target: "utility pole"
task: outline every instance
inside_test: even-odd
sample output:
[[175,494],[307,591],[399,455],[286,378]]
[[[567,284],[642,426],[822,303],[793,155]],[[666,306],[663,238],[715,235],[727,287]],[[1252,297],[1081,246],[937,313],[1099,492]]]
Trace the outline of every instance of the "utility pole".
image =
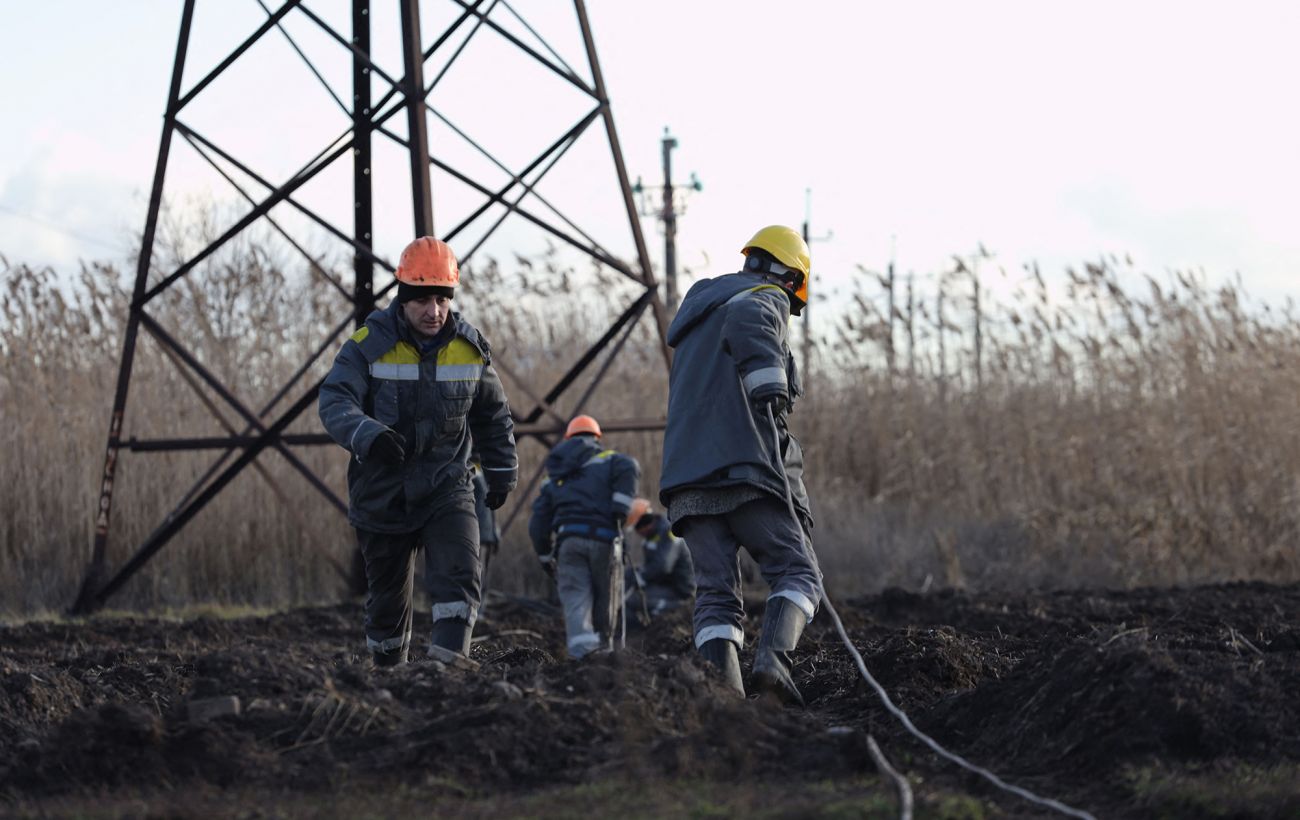
[[897,312],[896,307],[896,287],[895,266],[896,250],[895,239],[891,236],[891,247],[890,260],[888,264],[886,284],[887,290],[887,325],[888,331],[886,348],[887,368],[891,389],[896,372],[895,317]]
[[666,128],[662,141],[663,193],[662,219],[665,233],[665,282],[666,294],[665,299],[669,312],[675,314],[679,301],[677,283],[675,239],[676,235],[676,214],[673,204],[673,190],[671,170],[671,154],[673,149],[677,147],[677,140],[669,135]]
[[[672,184],[671,152],[679,145],[677,139],[671,136],[666,125],[661,142],[663,182],[662,186],[644,186],[639,176],[633,187],[633,192],[641,196],[642,212],[643,216],[657,216],[664,225],[665,245],[664,257],[665,299],[667,311],[670,315],[675,314],[679,301],[676,262],[676,217],[685,213],[685,197],[677,198],[678,191],[701,191],[702,186],[693,171],[688,185],[677,187]],[[657,208],[652,204],[650,195],[657,188],[662,195]]]
[[[805,391],[810,390],[812,369],[811,356],[814,345],[811,318],[811,309],[812,287],[809,291],[809,304],[804,307],[802,312],[803,324],[802,377]],[[812,241],[829,241],[833,236],[833,232],[829,231],[822,237],[813,237],[810,230],[811,210],[811,188],[805,188],[805,218],[802,225],[802,237],[806,245],[811,246]]]

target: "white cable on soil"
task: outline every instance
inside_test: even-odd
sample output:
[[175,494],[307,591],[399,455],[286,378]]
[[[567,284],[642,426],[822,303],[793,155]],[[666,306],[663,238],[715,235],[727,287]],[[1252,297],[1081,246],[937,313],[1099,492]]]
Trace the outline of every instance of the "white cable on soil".
[[894,784],[899,796],[900,810],[899,816],[901,820],[912,820],[913,814],[913,795],[909,784],[905,777],[896,770],[885,757],[874,737],[868,732],[867,737],[867,745],[870,754],[880,771],[890,777]]
[[[894,704],[883,687],[869,672],[863,658],[849,636],[826,591],[815,552],[803,533],[802,524],[797,512],[788,475],[782,470],[789,511],[801,536],[802,543],[812,562],[820,586],[821,599],[835,626],[840,639],[853,658],[862,676],[874,690],[888,711],[895,716],[910,733],[939,755],[965,769],[984,778],[998,788],[1034,803],[1083,820],[1096,820],[1095,816],[1088,812],[1074,808],[1054,799],[1041,797],[1023,788],[1007,783],[995,774],[946,749],[916,727],[906,713]],[[774,452],[780,459],[779,433],[771,405],[767,405],[767,415],[773,426],[775,447]]]
[[888,711],[900,720],[905,728],[939,755],[976,774],[980,775],[999,788],[1037,804],[1051,808],[1066,815],[1089,820],[1096,820],[1093,814],[1073,808],[1054,799],[1041,797],[1020,787],[1007,783],[991,771],[978,766],[947,750],[917,728],[906,714],[892,702],[886,691],[870,674],[861,655],[850,639],[835,608],[823,588],[822,599],[842,641],[854,659],[859,670],[868,683],[876,692]]

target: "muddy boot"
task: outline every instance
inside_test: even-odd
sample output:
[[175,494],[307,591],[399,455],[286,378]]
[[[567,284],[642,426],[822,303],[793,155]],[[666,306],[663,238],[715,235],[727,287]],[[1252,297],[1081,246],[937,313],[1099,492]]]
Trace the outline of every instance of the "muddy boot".
[[743,697],[745,693],[736,646],[732,641],[725,638],[716,638],[706,642],[698,648],[699,654],[720,671],[723,681]]
[[407,657],[408,653],[406,648],[402,648],[387,652],[377,651],[372,651],[372,661],[375,667],[393,667],[407,662]]
[[445,618],[433,622],[431,646],[441,648],[468,657],[471,646],[471,627],[465,619],[459,618]]
[[789,653],[795,649],[808,618],[802,610],[787,598],[769,598],[764,616],[763,626],[755,652],[751,681],[756,691],[773,693],[784,705],[805,705],[802,697],[791,678]]

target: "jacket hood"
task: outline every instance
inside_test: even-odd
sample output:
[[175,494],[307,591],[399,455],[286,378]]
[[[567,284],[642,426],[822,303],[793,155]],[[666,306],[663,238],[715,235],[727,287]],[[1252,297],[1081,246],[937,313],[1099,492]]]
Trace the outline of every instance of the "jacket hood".
[[553,449],[548,456],[545,465],[548,476],[553,480],[564,479],[576,473],[594,456],[601,452],[602,448],[598,441],[589,436],[580,435],[562,442]]
[[768,279],[762,274],[743,271],[698,281],[690,288],[668,330],[667,344],[676,347],[694,327],[707,318],[709,314],[740,292],[767,283]]

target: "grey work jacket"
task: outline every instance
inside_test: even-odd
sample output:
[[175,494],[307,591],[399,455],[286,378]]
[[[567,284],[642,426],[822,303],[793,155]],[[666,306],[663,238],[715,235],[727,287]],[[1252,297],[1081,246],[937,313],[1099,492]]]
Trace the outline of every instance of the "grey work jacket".
[[[477,330],[453,310],[433,344],[423,349],[409,328],[395,299],[386,309],[373,311],[364,325],[342,346],[320,391],[319,414],[328,434],[354,455],[348,469],[349,521],[357,528],[377,532],[395,533],[416,531],[428,521],[434,496],[462,489],[469,494],[471,438],[480,455],[489,491],[510,492],[517,483],[517,468],[513,424],[504,390],[491,364],[490,346]],[[403,465],[391,466],[367,457],[374,439],[388,428],[405,437],[407,457]]]
[[772,423],[754,408],[752,397],[783,387],[791,409],[803,391],[788,343],[789,295],[761,273],[741,272],[699,281],[688,292],[668,331],[668,344],[675,349],[670,378],[667,424],[664,437],[660,500],[666,507],[673,493],[685,489],[706,489],[750,485],[785,500],[784,472],[789,478],[796,507],[808,528],[813,524],[803,480],[802,448],[786,428],[784,415],[776,421],[780,451],[774,449]]

